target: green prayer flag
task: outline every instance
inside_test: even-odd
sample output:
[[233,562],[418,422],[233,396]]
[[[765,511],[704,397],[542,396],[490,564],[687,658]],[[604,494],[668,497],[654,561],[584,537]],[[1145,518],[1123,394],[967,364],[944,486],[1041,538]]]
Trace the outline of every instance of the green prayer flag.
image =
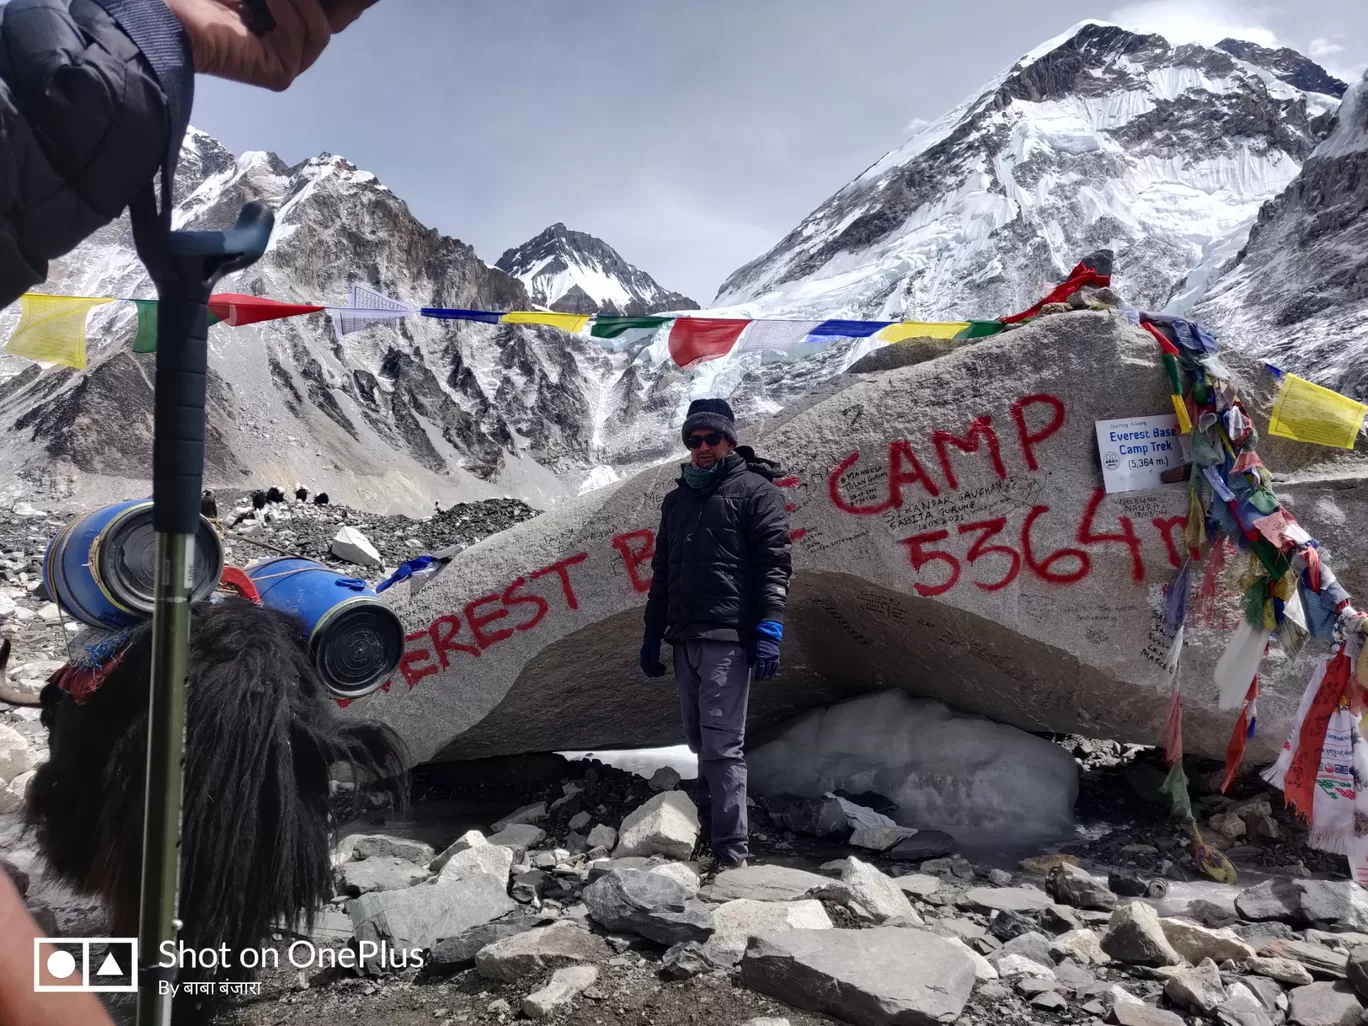
[[1169,798],[1171,811],[1174,818],[1183,821],[1190,821],[1194,819],[1189,793],[1188,782],[1181,760],[1177,760],[1160,788],[1160,792]]
[[[138,328],[132,349],[133,353],[156,353],[158,300],[133,300],[138,310]],[[212,325],[220,322],[221,318],[209,309],[207,324]]]
[[1177,360],[1172,354],[1164,353],[1162,358],[1170,383],[1172,395],[1182,395],[1181,376]]
[[617,338],[631,329],[655,328],[668,323],[675,319],[670,317],[648,316],[608,316],[598,315],[591,324],[590,333],[593,338]]
[[972,320],[968,322],[968,326],[955,336],[959,339],[972,339],[991,336],[1003,331],[1005,326],[1002,321],[992,320]]

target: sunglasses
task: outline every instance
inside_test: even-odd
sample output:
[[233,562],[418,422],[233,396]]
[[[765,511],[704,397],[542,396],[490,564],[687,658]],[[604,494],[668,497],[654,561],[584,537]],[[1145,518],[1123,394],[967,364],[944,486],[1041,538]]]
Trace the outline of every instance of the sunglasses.
[[709,446],[716,446],[722,441],[724,436],[718,432],[709,432],[705,434],[691,434],[686,440],[685,444],[690,449],[696,449],[705,444]]

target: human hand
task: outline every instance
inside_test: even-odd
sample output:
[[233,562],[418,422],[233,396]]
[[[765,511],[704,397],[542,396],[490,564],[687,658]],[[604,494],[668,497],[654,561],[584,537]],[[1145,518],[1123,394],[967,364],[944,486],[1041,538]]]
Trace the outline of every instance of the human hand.
[[648,678],[659,678],[665,674],[666,669],[660,658],[662,638],[647,635],[643,640],[640,652],[640,665],[643,672]]
[[250,13],[244,0],[165,0],[169,8],[178,16],[190,39],[196,71],[278,91],[284,90],[317,60],[334,33],[345,29],[378,0],[264,0],[276,25],[258,37],[249,27]]

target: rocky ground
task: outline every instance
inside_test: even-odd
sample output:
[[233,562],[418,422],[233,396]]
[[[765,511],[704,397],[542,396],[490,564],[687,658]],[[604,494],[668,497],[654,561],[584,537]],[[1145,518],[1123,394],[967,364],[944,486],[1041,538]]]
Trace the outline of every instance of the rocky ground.
[[[1189,834],[1171,822],[1158,792],[1164,765],[1155,751],[1069,736],[1057,739],[1082,768],[1078,838],[1025,858],[998,859],[927,830],[911,837],[849,830],[835,801],[760,800],[752,811],[753,866],[718,874],[701,847],[687,783],[665,769],[650,780],[599,763],[540,756],[421,768],[414,775],[412,809],[401,819],[381,804],[340,831],[335,857],[336,899],[320,913],[310,935],[319,950],[347,953],[366,941],[422,951],[424,965],[389,971],[289,965],[290,935],[274,939],[283,967],[262,973],[262,994],[218,1010],[216,1024],[497,1024],[530,1017],[571,1026],[864,1023],[1171,1026],[1347,1026],[1359,1022],[1368,988],[1368,900],[1345,877],[1343,860],[1307,848],[1305,831],[1254,776],[1220,796],[1215,764],[1187,763],[1203,834],[1225,850],[1241,873],[1240,886],[1221,886],[1196,871]],[[411,554],[473,540],[532,512],[507,502],[459,507],[426,521],[368,516],[337,507],[284,503],[248,516],[250,539],[322,558],[339,525],[359,527],[379,551],[383,566],[359,571],[374,580]],[[48,883],[16,811],[33,768],[47,756],[35,709],[0,707],[0,853],[28,880],[30,908],[45,928],[71,937],[102,932],[100,905]],[[23,509],[0,513],[0,631],[16,645],[10,678],[32,688],[62,659],[67,628],[34,592],[41,550],[64,517]],[[229,560],[241,564],[256,555],[230,537]],[[236,496],[219,498],[225,525],[239,516]],[[886,798],[846,796],[878,809]],[[339,784],[339,812],[353,795]]]

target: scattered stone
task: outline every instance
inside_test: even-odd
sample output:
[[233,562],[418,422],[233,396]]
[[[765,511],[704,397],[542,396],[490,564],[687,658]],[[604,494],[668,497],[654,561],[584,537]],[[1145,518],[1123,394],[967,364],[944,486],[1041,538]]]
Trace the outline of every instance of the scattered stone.
[[670,862],[642,867],[648,871],[669,878],[679,883],[687,889],[691,895],[697,894],[700,887],[700,879],[696,868],[691,863],[683,863]]
[[1153,908],[1140,901],[1118,906],[1112,914],[1107,932],[1101,942],[1103,950],[1114,959],[1128,964],[1150,966],[1166,966],[1178,964],[1183,960],[1166,938],[1158,916]]
[[1051,955],[1058,961],[1068,958],[1073,958],[1084,964],[1102,965],[1111,961],[1110,957],[1103,949],[1098,935],[1090,929],[1082,929],[1066,933],[1055,938],[1051,946]]
[[1217,1020],[1224,1026],[1272,1026],[1272,1019],[1259,997],[1243,982],[1236,982],[1229,988],[1227,999],[1216,1011]]
[[1209,827],[1227,841],[1234,841],[1245,836],[1247,829],[1246,823],[1238,814],[1227,812],[1213,816],[1208,822]]
[[717,965],[733,965],[740,959],[751,937],[770,931],[793,929],[830,929],[834,926],[820,901],[810,900],[775,902],[738,899],[717,906],[713,911],[714,932],[705,945],[708,958]]
[[547,886],[549,879],[548,874],[542,870],[533,869],[515,876],[510,889],[510,893],[514,900],[520,903],[539,906],[543,891]]
[[423,866],[428,866],[434,857],[434,850],[430,845],[406,838],[377,834],[371,835],[353,835],[345,839],[338,848],[349,849],[351,859],[362,860],[380,857],[388,857],[402,859]]
[[1023,955],[1008,955],[998,959],[994,964],[997,971],[1002,978],[1009,979],[1020,977],[1029,977],[1054,980],[1054,973],[1053,969]]
[[488,844],[487,840],[480,831],[472,830],[464,834],[433,859],[429,865],[429,869],[435,873],[439,873],[452,856],[459,852],[467,850],[473,847]]
[[741,981],[748,987],[803,1009],[832,1015],[857,1026],[892,1026],[904,1023],[922,1026],[956,1021],[969,999],[976,979],[972,958],[958,945],[920,930],[883,927],[864,930],[796,930],[762,935],[751,942],[741,963]]
[[491,833],[496,835],[512,826],[519,825],[534,824],[547,818],[547,805],[545,801],[541,801],[520,807],[509,815],[492,824]]
[[968,880],[974,878],[975,874],[971,863],[959,856],[948,858],[935,858],[922,862],[919,868],[922,873],[938,875],[951,875]]
[[985,912],[1001,911],[1020,912],[1039,911],[1053,904],[1049,896],[1043,891],[1030,887],[994,888],[979,887],[969,890],[964,896],[964,904],[978,911]]
[[1317,944],[1293,940],[1276,940],[1261,949],[1259,954],[1267,957],[1291,959],[1302,964],[1317,978],[1337,980],[1346,979],[1348,954],[1342,951],[1336,951]]
[[1054,967],[1056,978],[1063,990],[1070,991],[1076,994],[1084,995],[1097,992],[1099,985],[1097,977],[1092,973],[1071,961],[1066,961]]
[[1036,932],[1040,926],[1036,920],[1020,913],[1008,911],[1000,911],[991,918],[989,925],[989,930],[993,936],[1004,943],[1027,933]]
[[1368,997],[1368,946],[1357,946],[1350,952],[1346,968],[1347,979],[1360,997]]
[[995,963],[1006,957],[1020,955],[1040,964],[1048,967],[1053,965],[1050,939],[1037,932],[1028,932],[1017,937],[1008,942],[997,952],[990,956],[990,961]]
[[588,812],[582,811],[572,816],[567,825],[571,831],[582,831],[592,823],[592,818]]
[[1059,1012],[1066,1010],[1068,1006],[1067,1000],[1055,991],[1047,990],[1029,999],[1029,1005],[1043,1010]]
[[696,846],[700,827],[696,809],[693,803],[683,792],[667,791],[656,795],[623,819],[613,857],[662,855],[681,860],[688,860]]
[[957,845],[955,838],[948,833],[932,830],[919,830],[916,834],[901,841],[887,853],[889,858],[898,861],[921,861],[935,859],[951,854]]
[[1085,920],[1076,910],[1067,906],[1055,905],[1041,911],[1039,915],[1040,926],[1051,933],[1058,934],[1068,933],[1077,930],[1086,928]]
[[1218,964],[1227,960],[1242,963],[1255,956],[1255,950],[1239,938],[1234,932],[1227,929],[1212,930],[1180,918],[1165,918],[1160,921],[1165,937],[1179,954],[1195,965],[1206,959],[1211,959]]
[[856,829],[850,835],[848,843],[853,846],[877,852],[887,851],[909,836],[910,828],[878,826],[864,826]]
[[345,862],[335,868],[334,875],[337,894],[355,897],[365,893],[405,888],[426,880],[431,875],[428,869],[402,858],[391,856],[376,856],[360,861]]
[[665,766],[658,768],[648,781],[648,785],[653,791],[661,792],[675,789],[681,783],[681,775],[673,767]]
[[425,964],[425,971],[431,975],[445,975],[475,968],[477,955],[479,951],[499,941],[533,929],[538,926],[539,920],[534,916],[506,919],[470,928],[454,937],[441,939],[430,951]]
[[504,881],[485,875],[475,875],[459,880],[436,880],[404,889],[369,893],[349,902],[347,908],[357,942],[371,941],[378,955],[363,961],[363,969],[371,974],[382,971],[378,959],[379,944],[384,941],[392,949],[431,948],[439,938],[455,936],[473,927],[493,921],[518,907],[506,894]]
[[1209,959],[1205,959],[1197,966],[1180,968],[1172,972],[1165,985],[1165,994],[1173,1003],[1203,1015],[1210,1015],[1226,1000],[1227,996],[1217,965]]
[[1023,872],[1033,875],[1047,876],[1056,867],[1062,865],[1078,865],[1077,856],[1064,854],[1049,854],[1051,855],[1034,856],[1021,860],[1018,865]]
[[1288,958],[1274,957],[1256,957],[1246,961],[1246,968],[1253,973],[1295,987],[1308,986],[1314,981],[1309,970],[1299,962]]
[[997,970],[986,957],[975,951],[960,939],[953,937],[947,937],[951,942],[958,945],[967,953],[974,964],[977,981],[981,983],[995,981],[1000,978]]
[[592,966],[571,966],[556,970],[547,985],[524,998],[522,1004],[522,1011],[525,1016],[532,1019],[543,1018],[554,1010],[571,1004],[574,998],[594,984],[598,975],[598,969]]
[[574,964],[605,962],[612,956],[606,941],[574,922],[560,920],[543,927],[510,935],[483,948],[476,955],[476,966],[481,977],[509,983]]
[[1289,995],[1288,1021],[1299,1026],[1358,1026],[1363,1013],[1363,1007],[1355,996],[1352,988],[1345,982],[1320,982],[1292,990]]
[[515,862],[521,862],[528,850],[534,848],[546,838],[545,830],[530,824],[515,824],[490,836],[488,840],[488,845],[504,847],[512,850]]
[[851,856],[841,874],[841,883],[850,890],[856,900],[879,921],[900,917],[910,918],[914,923],[920,923],[921,919],[900,887],[889,877],[873,866]]
[[781,828],[803,835],[821,837],[845,838],[849,834],[848,818],[840,803],[834,799],[809,798],[793,795],[784,795],[766,800],[772,821]]
[[582,897],[594,921],[607,930],[636,933],[667,946],[692,940],[703,941],[713,932],[713,916],[707,905],[696,900],[689,888],[668,877],[642,870],[614,869],[585,888]]
[[585,841],[586,847],[591,850],[601,848],[609,852],[617,842],[617,830],[612,826],[605,824],[599,824],[591,829]]
[[456,880],[475,875],[486,875],[507,883],[515,858],[515,851],[508,846],[492,844],[481,844],[453,854],[441,868],[438,878],[443,881]]
[[712,971],[716,967],[706,953],[703,945],[696,941],[677,943],[668,949],[662,958],[660,973],[666,980],[683,980]]
[[894,878],[894,883],[907,894],[914,897],[923,898],[933,894],[940,889],[942,885],[941,880],[937,877],[926,874],[910,874]]
[[1238,937],[1257,951],[1276,940],[1283,939],[1295,939],[1296,934],[1286,923],[1271,921],[1248,923],[1237,922],[1229,927]]
[[1368,929],[1368,893],[1352,881],[1274,878],[1243,891],[1236,899],[1236,910],[1245,919],[1254,921],[1279,920],[1297,927],[1311,926],[1319,922],[1342,923],[1355,930]]
[[0,722],[0,781],[9,781],[32,769],[35,763],[34,754],[27,740],[18,731]]
[[988,879],[990,883],[997,887],[1006,887],[1010,886],[1012,882],[1012,878],[1011,874],[1004,870],[994,868],[989,870],[988,875]]
[[486,1009],[490,1014],[502,1017],[507,1015],[512,1012],[512,1007],[506,999],[499,998],[490,1002]]
[[330,548],[331,553],[338,558],[362,566],[379,568],[382,564],[380,554],[361,531],[349,526],[342,526],[334,536]]
[[975,922],[965,919],[952,918],[937,921],[927,924],[928,929],[937,934],[948,938],[957,938],[967,942],[976,940],[985,936],[987,932],[985,927]]
[[1096,879],[1078,866],[1062,863],[1051,870],[1047,879],[1047,890],[1059,904],[1101,911],[1110,911],[1115,907],[1116,896],[1103,882]]
[[763,901],[790,901],[802,899],[815,888],[823,887],[831,882],[828,878],[807,871],[774,865],[765,865],[725,871],[719,874],[705,891],[705,897],[714,902],[722,902],[742,898]]
[[1137,1001],[1135,1002],[1119,1002],[1114,1005],[1111,1012],[1111,1021],[1121,1026],[1186,1026],[1183,1019],[1175,1013],[1167,1011]]

